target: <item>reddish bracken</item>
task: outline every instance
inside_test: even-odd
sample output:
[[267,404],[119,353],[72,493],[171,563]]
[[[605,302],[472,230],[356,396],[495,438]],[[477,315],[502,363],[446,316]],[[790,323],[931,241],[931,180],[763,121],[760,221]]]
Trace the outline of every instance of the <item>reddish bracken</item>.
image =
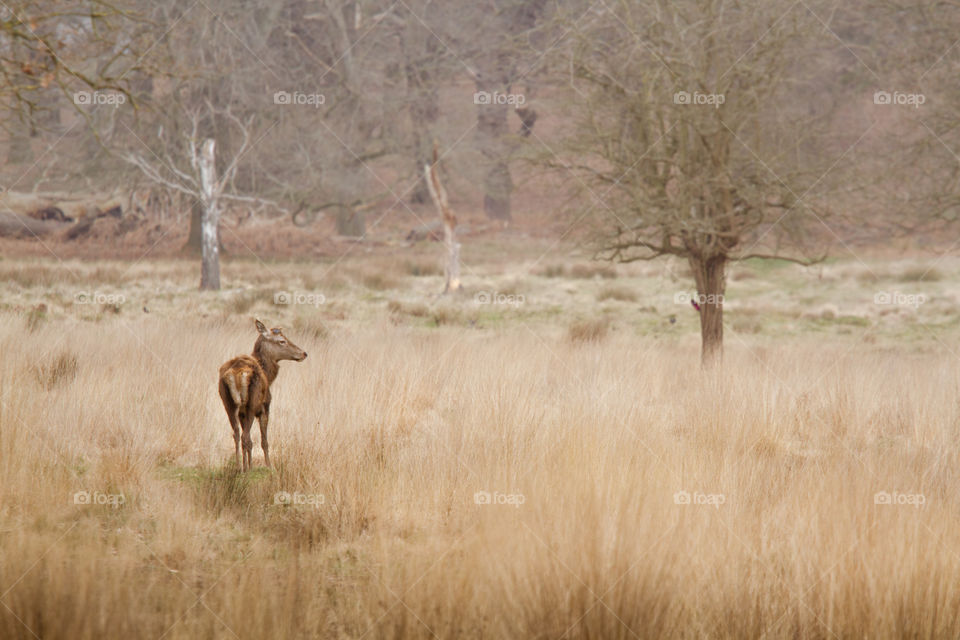
[[[252,465],[252,443],[250,431],[254,417],[258,419],[265,465],[270,466],[267,434],[271,397],[270,386],[278,374],[280,360],[303,361],[307,356],[306,352],[285,338],[281,328],[268,329],[260,320],[255,320],[258,335],[252,354],[235,357],[222,365],[219,371],[219,393],[230,422],[235,442],[237,463],[246,472]],[[241,426],[242,430],[243,458],[242,463],[240,456]]]

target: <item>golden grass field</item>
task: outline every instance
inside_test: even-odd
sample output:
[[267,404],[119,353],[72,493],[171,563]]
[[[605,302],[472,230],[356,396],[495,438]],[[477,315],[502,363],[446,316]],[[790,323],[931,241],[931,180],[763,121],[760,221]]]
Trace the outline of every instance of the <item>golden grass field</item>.
[[[960,262],[838,260],[810,270],[784,265],[734,265],[728,287],[726,355],[721,376],[700,372],[696,313],[673,297],[691,286],[678,263],[606,267],[581,259],[505,264],[477,250],[466,255],[466,294],[453,300],[430,297],[443,287],[436,256],[352,258],[335,264],[227,261],[221,294],[195,292],[198,264],[178,261],[111,262],[0,260],[0,638],[955,638],[960,636],[960,382],[956,277]],[[284,362],[275,386],[270,430],[272,469],[264,469],[255,425],[254,471],[244,476],[234,466],[232,437],[215,388],[218,365],[253,346],[253,316],[278,325],[310,355],[303,363]],[[876,305],[876,291],[926,296],[922,305]],[[321,305],[276,305],[276,291],[325,296]],[[503,304],[481,304],[484,291]]]

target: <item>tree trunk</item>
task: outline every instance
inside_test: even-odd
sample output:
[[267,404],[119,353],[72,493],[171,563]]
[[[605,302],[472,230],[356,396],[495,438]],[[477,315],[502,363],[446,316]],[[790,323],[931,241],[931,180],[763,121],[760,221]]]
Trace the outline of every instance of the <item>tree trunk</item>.
[[201,224],[202,253],[201,284],[199,288],[209,290],[220,290],[219,250],[218,239],[220,208],[219,197],[220,193],[216,178],[215,155],[215,140],[207,139],[203,145],[199,162],[200,166],[203,208],[203,216]]
[[436,144],[433,150],[433,163],[424,166],[424,172],[430,195],[436,206],[444,227],[444,245],[447,251],[447,262],[445,268],[445,283],[444,294],[458,291],[460,287],[460,263],[459,258],[460,246],[456,238],[456,218],[449,206],[447,194],[439,179],[437,162],[438,163],[439,156]]
[[726,256],[720,255],[708,259],[690,258],[690,264],[695,277],[697,289],[697,303],[699,307],[701,329],[702,349],[701,353],[702,365],[705,369],[713,368],[722,362],[723,335],[723,306],[725,287],[725,272]]
[[499,60],[500,56],[491,54],[495,61],[491,71],[481,72],[476,80],[478,117],[477,122],[478,145],[485,161],[483,182],[484,196],[484,210],[489,219],[509,222],[511,218],[511,205],[510,201],[513,184],[508,162],[509,150],[506,143],[509,107],[506,103],[497,104],[493,96],[505,94],[509,89],[504,68],[507,63]]
[[[194,199],[191,207],[188,238],[186,242],[181,249],[182,253],[189,256],[198,257],[202,255],[202,234],[203,206],[201,202]],[[224,248],[219,227],[217,229],[217,238],[218,249],[220,253],[224,253]]]
[[366,232],[365,223],[365,217],[363,213],[355,210],[350,207],[344,206],[338,209],[336,220],[336,225],[337,233],[343,236],[360,238],[364,237]]
[[447,264],[445,268],[446,281],[445,286],[444,293],[459,291],[460,285],[460,245],[457,241],[456,236],[456,220],[452,215],[444,219],[444,243],[447,250]]

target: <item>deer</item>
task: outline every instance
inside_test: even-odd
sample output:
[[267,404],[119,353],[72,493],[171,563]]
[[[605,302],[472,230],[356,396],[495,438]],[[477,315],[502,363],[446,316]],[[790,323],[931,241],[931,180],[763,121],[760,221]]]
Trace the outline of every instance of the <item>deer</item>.
[[[300,362],[306,359],[307,353],[287,339],[279,327],[269,329],[258,319],[254,319],[258,335],[251,355],[243,355],[233,358],[222,365],[219,370],[219,392],[231,426],[235,443],[237,465],[246,473],[252,466],[252,443],[250,432],[254,417],[258,419],[265,466],[270,467],[268,439],[267,435],[271,397],[270,386],[278,376],[280,360],[292,360]],[[242,427],[243,461],[240,457],[241,429]]]

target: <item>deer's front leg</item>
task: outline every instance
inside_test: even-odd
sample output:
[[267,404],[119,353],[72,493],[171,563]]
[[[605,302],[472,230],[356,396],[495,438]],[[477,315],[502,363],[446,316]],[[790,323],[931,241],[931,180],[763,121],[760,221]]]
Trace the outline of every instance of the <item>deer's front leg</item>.
[[262,411],[258,418],[261,437],[261,446],[264,454],[265,466],[270,467],[268,435],[269,411],[269,403],[265,403],[263,407]]

